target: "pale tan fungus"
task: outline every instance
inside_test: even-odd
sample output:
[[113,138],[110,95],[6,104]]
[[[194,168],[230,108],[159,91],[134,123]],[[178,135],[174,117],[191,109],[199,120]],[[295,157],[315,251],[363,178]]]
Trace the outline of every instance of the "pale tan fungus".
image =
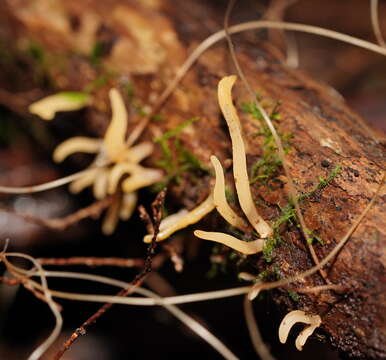
[[108,209],[103,221],[102,226],[102,230],[103,234],[107,235],[111,235],[114,231],[117,225],[119,220],[120,210],[121,201],[121,197],[116,197],[115,199]]
[[241,207],[248,220],[262,238],[268,238],[272,233],[272,229],[262,218],[258,213],[253,200],[249,182],[246,161],[245,147],[243,142],[241,126],[237,113],[232,101],[231,90],[237,78],[234,74],[221,79],[218,85],[218,101],[223,114],[228,126],[232,142],[233,162],[233,169],[236,189]]
[[284,344],[287,340],[288,335],[291,329],[295,324],[299,322],[304,323],[309,325],[299,334],[296,340],[295,344],[297,349],[301,351],[303,347],[309,336],[311,336],[315,329],[321,325],[322,321],[319,315],[315,315],[307,314],[303,311],[299,310],[295,310],[288,313],[283,319],[280,325],[279,330],[279,336],[280,342]]
[[132,192],[130,193],[124,193],[122,197],[122,200],[120,212],[119,216],[121,220],[125,221],[129,219],[135,210],[138,199],[138,196],[136,192]]
[[98,200],[100,200],[104,199],[107,195],[107,191],[109,175],[109,169],[103,168],[101,168],[99,173],[97,177],[95,179],[93,186],[93,193],[94,197]]
[[78,136],[80,137],[74,137],[66,140],[56,147],[53,153],[53,158],[55,162],[61,162],[70,155],[75,152],[92,153],[97,153],[101,147],[102,141],[99,139],[92,139],[85,137]]
[[75,194],[79,193],[86,188],[92,185],[96,180],[100,170],[99,168],[91,168],[90,171],[78,179],[73,181],[69,186],[70,192]]
[[125,105],[121,95],[118,91],[119,90],[112,88],[109,93],[111,103],[112,111],[112,116],[110,124],[105,134],[103,142],[107,153],[109,158],[113,161],[119,161],[121,156],[123,155],[126,149],[125,142],[127,127],[128,117]]
[[[163,179],[163,174],[161,170],[142,167],[138,164],[154,151],[153,143],[145,142],[128,147],[126,143],[126,135],[128,124],[128,116],[124,102],[118,90],[113,88],[109,93],[112,111],[111,121],[103,139],[91,138],[79,136],[71,138],[58,145],[53,154],[54,161],[60,162],[69,156],[77,152],[97,154],[94,162],[89,166],[88,171],[83,174],[70,183],[70,192],[77,193],[92,185],[95,199],[101,200],[108,195],[112,195],[118,192],[118,196],[107,212],[102,228],[104,234],[111,234],[114,230],[119,218],[127,220],[134,210],[137,200],[137,194],[131,194],[139,189],[153,184]],[[46,119],[53,117],[56,111],[75,110],[81,104],[75,100],[89,97],[76,93],[67,93],[67,95],[59,94],[51,96],[31,105],[30,110]],[[123,179],[128,173],[129,177]]]
[[52,120],[57,112],[64,111],[74,111],[79,110],[86,106],[89,102],[90,98],[87,94],[79,93],[74,94],[74,93],[65,92],[61,92],[54,95],[51,95],[31,104],[29,107],[29,111],[33,114],[37,115],[45,120]]
[[139,166],[138,171],[134,172],[131,176],[123,180],[122,184],[122,188],[124,192],[128,193],[154,184],[162,180],[163,176],[163,171],[156,169],[151,169],[140,167]]
[[122,163],[118,163],[113,166],[110,171],[110,173],[108,179],[108,186],[107,190],[108,194],[114,194],[116,191],[120,180],[124,174],[132,174],[139,171],[139,166],[131,163],[127,163],[126,162]]
[[[159,241],[165,240],[177,231],[182,229],[188,226],[196,223],[209,213],[214,209],[213,196],[209,195],[206,200],[199,205],[191,211],[180,211],[179,213],[171,215],[162,220],[160,226],[160,231],[158,235],[156,240]],[[152,234],[149,234],[144,237],[144,243],[150,243],[152,239]],[[169,226],[162,225],[166,223]]]
[[199,230],[195,230],[194,235],[202,239],[208,240],[223,244],[231,248],[244,254],[249,255],[255,254],[262,251],[264,244],[264,239],[259,239],[249,242],[240,240],[231,235],[219,232],[207,232]]
[[214,168],[215,172],[216,179],[215,184],[213,191],[213,195],[214,203],[216,209],[220,214],[228,223],[244,232],[248,230],[248,224],[239,216],[235,212],[229,205],[226,199],[225,192],[225,181],[224,174],[222,166],[220,162],[216,156],[212,155],[210,159]]
[[[261,236],[263,238],[268,237],[272,232],[271,227],[260,217],[254,204],[250,188],[246,164],[246,156],[244,143],[242,137],[241,128],[237,114],[232,102],[231,94],[231,90],[236,78],[235,76],[224,77],[219,83],[218,88],[218,97],[220,106],[223,112],[229,128],[232,142],[233,164],[235,183],[239,202],[244,213],[251,224]],[[167,238],[176,231],[197,222],[205,215],[215,208],[228,223],[233,226],[244,232],[248,232],[249,227],[246,221],[238,215],[229,205],[226,199],[225,192],[225,181],[223,169],[219,160],[213,155],[211,159],[215,172],[216,179],[213,194],[209,196],[205,202],[196,208],[189,212],[177,213],[168,218],[164,219],[161,223],[160,232],[157,237],[157,242]],[[263,250],[264,244],[264,239],[257,239],[250,242],[243,241],[227,234],[216,232],[206,232],[198,230],[193,233],[200,238],[221,243],[238,251],[247,255],[255,254]],[[151,241],[152,235],[150,233],[143,238],[146,243]],[[164,226],[167,221],[168,226]],[[126,180],[130,182],[130,178]]]
[[244,281],[248,281],[253,282],[256,280],[256,275],[254,275],[250,273],[245,272],[241,272],[239,273],[238,274],[238,278]]
[[[220,80],[218,87],[218,97],[220,106],[228,125],[232,143],[233,167],[234,178],[239,202],[243,212],[251,224],[262,238],[248,242],[238,239],[233,236],[224,233],[216,232],[206,232],[198,230],[193,233],[198,237],[207,240],[218,242],[242,253],[246,255],[251,255],[262,251],[265,243],[264,239],[272,234],[272,228],[261,217],[258,213],[253,201],[247,172],[245,146],[243,141],[240,123],[237,114],[236,110],[232,103],[231,90],[237,76],[228,76]],[[211,160],[215,170],[216,180],[214,190],[214,203],[217,210],[229,224],[245,232],[248,232],[248,224],[232,210],[226,200],[225,193],[225,180],[222,166],[218,159],[212,155]]]

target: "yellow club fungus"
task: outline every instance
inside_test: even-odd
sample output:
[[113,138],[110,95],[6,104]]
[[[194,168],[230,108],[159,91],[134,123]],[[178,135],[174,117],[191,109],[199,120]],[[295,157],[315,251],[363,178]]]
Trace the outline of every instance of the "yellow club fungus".
[[301,351],[303,347],[309,336],[311,336],[315,329],[320,326],[322,321],[319,315],[315,315],[307,314],[303,311],[299,310],[295,310],[288,313],[283,319],[280,325],[279,330],[279,338],[281,343],[285,343],[287,339],[289,333],[291,329],[295,324],[299,322],[304,323],[309,325],[298,335],[295,343],[297,350]]
[[[159,233],[156,240],[161,241],[166,239],[172,235],[175,232],[195,223],[196,223],[214,209],[213,198],[211,194],[208,198],[195,208],[190,211],[183,209],[178,212],[167,217],[161,221],[160,226]],[[152,236],[153,235],[149,234],[144,237],[144,242],[147,243],[151,242]]]
[[54,95],[51,95],[31,104],[29,107],[29,111],[34,114],[39,116],[45,120],[52,120],[57,112],[66,111],[72,111],[79,110],[89,104],[90,98],[88,94],[80,92],[61,92]]
[[[162,170],[146,168],[138,164],[153,152],[153,143],[145,142],[128,147],[126,143],[126,137],[128,117],[124,102],[118,90],[112,88],[109,93],[112,110],[112,117],[103,139],[79,136],[68,139],[57,146],[53,154],[54,162],[61,162],[69,156],[77,152],[96,154],[95,160],[84,173],[74,179],[70,184],[70,192],[77,193],[92,185],[94,197],[99,200],[116,193],[116,197],[108,210],[101,229],[106,234],[110,234],[114,231],[119,219],[128,220],[135,208],[137,200],[136,190],[154,184],[162,179],[163,175]],[[78,102],[74,101],[73,97],[60,93],[41,100],[31,105],[30,110],[46,119],[51,119],[57,111],[76,110],[76,106],[80,106],[80,98]],[[73,100],[73,107],[70,106],[69,98]],[[85,99],[82,106],[86,104]]]
[[[233,165],[235,184],[240,205],[242,210],[252,227],[257,231],[261,238],[255,240],[250,242],[240,240],[230,235],[217,232],[213,232],[195,231],[195,235],[200,238],[221,243],[238,251],[247,255],[255,254],[263,250],[264,244],[264,239],[272,234],[272,229],[262,218],[258,213],[254,204],[249,184],[246,162],[246,154],[239,120],[231,98],[231,90],[236,78],[235,76],[224,77],[219,83],[218,88],[218,97],[221,109],[227,122],[232,142]],[[224,172],[220,162],[216,156],[211,156],[211,161],[214,167],[216,180],[213,192],[201,205],[189,212],[183,210],[166,218],[161,222],[159,234],[156,241],[164,240],[176,231],[197,222],[205,215],[215,208],[226,221],[231,225],[244,232],[248,232],[249,228],[248,223],[233,210],[227,202],[225,195],[225,183]],[[151,242],[151,234],[145,236],[144,241]]]
[[218,85],[218,101],[223,114],[228,126],[232,142],[233,164],[233,171],[237,193],[241,207],[245,215],[251,224],[262,238],[267,238],[272,232],[271,228],[262,218],[258,213],[252,197],[247,170],[245,148],[242,136],[242,132],[240,122],[235,108],[232,101],[231,91],[237,77],[234,75],[233,75],[222,78]]

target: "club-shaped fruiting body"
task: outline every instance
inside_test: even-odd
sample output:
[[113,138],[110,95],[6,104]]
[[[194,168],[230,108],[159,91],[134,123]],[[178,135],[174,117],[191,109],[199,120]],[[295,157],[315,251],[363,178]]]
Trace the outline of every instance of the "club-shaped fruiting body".
[[[61,162],[69,156],[77,152],[96,154],[96,158],[83,175],[70,183],[70,192],[77,193],[92,185],[94,197],[99,200],[109,195],[115,195],[113,202],[107,211],[102,227],[104,234],[110,234],[114,231],[119,219],[126,220],[130,217],[134,210],[137,202],[136,190],[154,184],[162,179],[163,175],[161,170],[142,167],[139,163],[153,152],[153,144],[149,142],[143,142],[128,148],[126,144],[126,135],[128,123],[128,115],[123,99],[117,89],[111,89],[109,93],[112,111],[112,117],[103,139],[79,136],[68,139],[57,146],[53,154],[54,162]],[[56,94],[30,105],[30,110],[46,119],[51,119],[57,111],[74,110],[86,105],[88,102],[73,102],[73,107],[66,96],[62,94]]]

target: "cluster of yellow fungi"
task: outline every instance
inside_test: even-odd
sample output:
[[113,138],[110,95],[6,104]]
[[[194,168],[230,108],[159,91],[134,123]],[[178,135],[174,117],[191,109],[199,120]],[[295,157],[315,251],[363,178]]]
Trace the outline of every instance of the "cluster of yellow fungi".
[[[137,201],[137,190],[160,181],[163,176],[162,171],[143,167],[139,163],[152,153],[154,147],[151,142],[143,142],[128,148],[126,138],[128,116],[123,99],[117,89],[111,89],[109,93],[112,111],[112,118],[103,139],[91,138],[79,136],[71,138],[58,145],[53,154],[54,162],[61,162],[71,154],[79,152],[96,154],[96,157],[85,173],[70,183],[70,192],[77,193],[92,185],[94,197],[99,200],[115,193],[115,199],[109,208],[101,229],[106,234],[112,234],[119,219],[126,220],[133,214]],[[267,238],[272,235],[272,228],[259,214],[253,200],[248,175],[245,148],[240,121],[235,107],[232,101],[232,89],[237,77],[233,75],[222,78],[218,85],[218,99],[221,110],[229,129],[232,145],[233,173],[238,200],[244,217],[239,216],[226,201],[224,170],[218,158],[213,154],[210,159],[215,173],[215,183],[213,189],[205,200],[192,210],[182,209],[176,213],[168,216],[161,221],[159,232],[156,241],[166,240],[175,232],[198,222],[214,209],[233,227],[244,233],[257,232],[258,238],[252,241],[244,241],[226,233],[195,230],[194,234],[199,238],[223,244],[245,255],[251,255],[262,251]],[[53,119],[57,111],[68,111],[80,109],[88,104],[90,98],[81,96],[74,97],[67,93],[58,93],[30,105],[30,111],[46,120]],[[295,323],[301,322],[309,325],[298,335],[295,343],[298,350],[301,350],[307,339],[322,322],[319,315],[307,315],[304,311],[296,310],[287,314],[282,321],[279,330],[279,338],[282,343],[286,342],[290,330]],[[247,294],[250,301],[258,295],[259,289]],[[152,233],[144,236],[144,242],[151,243]],[[255,276],[246,273],[246,280],[255,281]]]
[[[260,237],[253,241],[246,241],[240,240],[231,235],[218,232],[208,232],[197,230],[193,233],[198,237],[203,239],[218,242],[247,255],[255,254],[263,250],[265,239],[272,234],[272,230],[268,223],[262,219],[257,210],[252,198],[247,169],[245,147],[242,136],[242,131],[240,121],[235,107],[232,102],[232,97],[231,92],[237,76],[233,75],[222,78],[218,85],[218,99],[220,107],[228,126],[232,143],[233,165],[233,171],[238,199],[242,210],[245,215],[246,219],[241,217],[231,208],[226,199],[225,192],[225,185],[224,172],[221,164],[217,157],[212,154],[211,161],[215,171],[215,184],[212,192],[204,202],[190,212],[184,209],[177,213],[165,218],[161,223],[160,233],[157,238],[157,242],[167,238],[176,231],[197,222],[214,209],[231,225],[245,233],[255,230]],[[151,233],[144,238],[145,243],[151,241]]]
[[[201,239],[210,240],[225,245],[246,255],[255,254],[263,250],[265,239],[272,235],[272,228],[259,214],[254,204],[251,192],[247,169],[245,147],[242,135],[242,130],[240,122],[235,106],[233,105],[231,92],[237,76],[233,75],[222,78],[218,85],[218,99],[221,110],[229,129],[232,145],[233,172],[238,200],[241,208],[246,218],[241,217],[231,208],[226,199],[224,170],[218,158],[212,154],[210,159],[215,172],[215,185],[208,198],[191,211],[184,209],[163,219],[160,225],[160,231],[157,237],[157,241],[165,240],[175,232],[197,222],[214,209],[232,226],[245,233],[255,230],[260,237],[253,241],[244,241],[226,233],[216,232],[207,232],[199,230],[194,231],[195,235]],[[279,330],[279,338],[282,343],[286,342],[289,332],[294,324],[298,322],[309,324],[298,336],[295,343],[296,348],[300,351],[308,338],[321,323],[320,315],[307,315],[304,311],[296,310],[287,314],[282,321]],[[253,290],[248,295],[249,300],[256,298],[259,293],[259,289]],[[148,234],[143,238],[146,243],[151,242],[152,234]],[[247,280],[256,281],[256,277],[247,273]],[[242,273],[242,278],[246,275]]]
[[[111,89],[109,93],[112,111],[112,117],[103,139],[79,136],[68,139],[58,145],[53,154],[54,162],[61,162],[70,155],[77,152],[96,154],[96,157],[85,173],[70,184],[70,192],[77,193],[92,185],[94,197],[99,200],[103,199],[107,196],[116,194],[108,210],[103,222],[102,229],[103,233],[108,235],[113,233],[119,220],[128,220],[135,209],[137,201],[137,190],[160,181],[164,175],[161,170],[142,167],[139,163],[152,153],[154,147],[151,142],[143,142],[128,148],[126,141],[126,136],[128,121],[128,114],[123,99],[117,89]],[[88,103],[84,101],[81,103],[66,93],[60,93],[40,100],[30,106],[30,111],[46,120],[51,120],[57,111],[67,111],[79,109]]]

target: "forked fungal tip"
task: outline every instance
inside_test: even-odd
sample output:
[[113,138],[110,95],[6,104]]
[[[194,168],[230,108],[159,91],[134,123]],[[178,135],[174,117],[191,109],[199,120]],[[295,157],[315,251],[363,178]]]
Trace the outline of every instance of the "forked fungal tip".
[[279,339],[281,343],[285,343],[287,339],[289,333],[291,329],[295,324],[299,322],[304,323],[309,325],[303,329],[298,336],[295,342],[296,347],[300,352],[303,346],[307,340],[309,336],[311,336],[316,328],[319,327],[322,321],[319,315],[308,314],[303,311],[299,310],[295,310],[288,313],[283,319],[280,325],[278,335],[279,333]]

